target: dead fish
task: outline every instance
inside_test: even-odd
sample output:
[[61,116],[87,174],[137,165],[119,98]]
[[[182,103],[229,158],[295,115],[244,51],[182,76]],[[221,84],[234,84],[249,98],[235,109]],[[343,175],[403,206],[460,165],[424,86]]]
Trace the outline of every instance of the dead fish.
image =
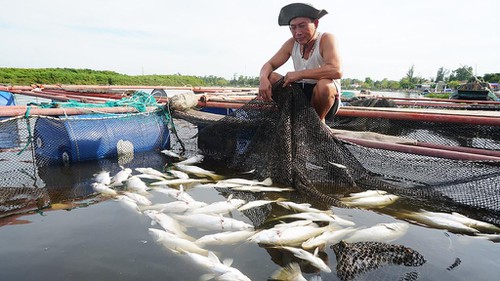
[[368,190],[361,192],[357,193],[353,193],[349,194],[349,199],[355,199],[365,197],[370,197],[383,195],[387,194],[387,192],[382,190]]
[[181,157],[180,155],[176,153],[171,150],[165,149],[166,150],[161,150],[160,152],[170,157],[176,158],[180,159]]
[[189,175],[181,171],[176,170],[172,169],[168,170],[167,172],[170,174],[175,177],[179,179],[189,179]]
[[145,168],[135,168],[136,171],[143,174],[147,175],[154,176],[161,178],[169,178],[169,176],[153,168],[149,167]]
[[195,213],[216,214],[225,214],[230,212],[245,204],[245,200],[239,199],[232,199],[232,193],[228,198],[228,199],[224,201],[216,202],[206,205],[206,206],[191,210],[191,213]]
[[343,240],[348,243],[365,242],[390,242],[400,238],[406,233],[409,227],[408,223],[400,222],[393,223],[383,223],[367,228],[357,230],[350,235]]
[[100,183],[107,185],[109,185],[111,182],[110,172],[108,171],[101,171],[101,172],[94,174],[94,178],[95,182]]
[[328,163],[338,168],[345,169],[346,169],[348,168],[344,165],[337,163],[331,162],[329,161]]
[[248,230],[253,230],[253,226],[241,221],[234,219],[221,216],[223,215],[200,214],[196,214],[176,215],[172,214],[172,216],[186,226],[195,227],[201,230],[229,231]]
[[202,168],[196,166],[175,164],[177,165],[174,165],[180,170],[187,173],[193,174],[200,177],[209,177],[215,180],[219,180],[223,177],[220,175],[215,174],[213,171],[209,171]]
[[242,211],[257,207],[258,207],[276,202],[278,202],[281,200],[286,200],[283,198],[279,198],[281,199],[273,200],[255,200],[247,203],[243,205],[238,208],[238,211]]
[[331,271],[330,267],[318,256],[318,248],[315,249],[314,253],[311,253],[303,249],[285,246],[280,246],[276,248],[281,248],[286,250],[292,252],[294,256],[300,259],[302,259],[308,262],[312,265],[324,272],[330,273]]
[[155,241],[161,244],[170,250],[176,253],[196,253],[202,255],[207,255],[208,251],[201,248],[193,242],[179,237],[173,234],[163,230],[153,228],[149,228],[149,232],[153,237]]
[[354,232],[356,229],[352,227],[350,227],[343,229],[337,229],[329,230],[324,232],[318,236],[311,238],[302,243],[301,247],[307,250],[319,247],[323,248],[329,245],[335,244],[340,242],[344,237]]
[[186,192],[185,193],[184,189],[182,185],[180,185],[178,190],[173,188],[164,188],[154,189],[159,192],[167,195],[177,200],[192,203],[196,202],[196,200],[190,195]]
[[201,246],[212,245],[225,245],[234,244],[247,239],[256,232],[252,230],[241,230],[239,231],[232,231],[210,234],[203,236],[196,240],[195,243]]
[[129,168],[125,168],[121,170],[111,178],[110,186],[116,186],[120,185],[125,181],[126,181],[131,174],[132,174],[132,170]]
[[195,155],[185,160],[175,163],[174,162],[174,166],[181,165],[190,165],[199,163],[203,161],[204,157],[203,155]]
[[155,210],[160,212],[171,213],[183,213],[188,211],[194,209],[208,205],[204,202],[196,201],[185,202],[187,201],[174,201],[172,202],[164,203],[160,204],[156,204],[148,206],[139,206],[139,210],[142,211],[151,210]]
[[333,227],[330,225],[323,227],[318,227],[318,225],[314,223],[302,226],[288,227],[282,227],[276,228],[264,229],[251,236],[248,240],[255,243],[270,245],[280,245],[295,246],[299,246],[306,240],[312,237],[316,236],[325,231]]
[[252,186],[254,185],[271,186],[272,184],[273,183],[271,178],[267,178],[262,181],[254,180],[250,180],[242,178],[227,178],[229,179],[225,179],[218,182],[223,183],[228,183],[240,185],[248,185]]
[[139,209],[136,202],[128,197],[124,195],[117,195],[115,199],[128,208],[134,210],[135,212],[140,213]]
[[458,221],[447,218],[443,216],[434,214],[435,213],[424,211],[419,212],[408,212],[399,214],[404,218],[409,219],[427,226],[440,229],[446,229],[453,232],[460,233],[475,233],[480,232],[476,229],[468,226]]
[[289,201],[283,201],[281,202],[277,202],[278,205],[283,207],[289,210],[293,210],[299,212],[315,212],[319,213],[324,212],[333,212],[330,210],[324,211],[314,208],[311,207],[311,204],[307,203],[297,203]]
[[470,218],[458,213],[454,212],[450,213],[452,214],[447,213],[437,212],[430,212],[422,210],[422,212],[424,212],[431,216],[443,217],[443,218],[459,222],[469,227],[471,227],[481,231],[500,232],[500,228],[492,224],[485,222],[473,219]]
[[123,194],[133,200],[140,205],[151,205],[152,203],[148,198],[143,195],[131,192],[124,191]]
[[103,183],[95,182],[96,183],[92,183],[92,186],[93,190],[103,195],[108,196],[116,196],[117,194],[117,192],[113,189],[107,186]]
[[149,188],[147,186],[139,177],[135,176],[131,176],[126,182],[126,188],[131,191],[133,191],[140,194],[148,194],[148,192]]
[[162,180],[155,182],[151,183],[152,186],[177,185],[187,184],[196,183],[202,183],[208,181],[205,179],[194,179],[190,178],[184,179],[178,178],[176,179],[172,179]]
[[393,203],[400,198],[398,197],[400,196],[389,194],[384,195],[375,196],[367,197],[361,197],[352,199],[348,197],[342,198],[341,201],[348,206],[354,207],[377,208],[382,208]]
[[263,186],[258,186],[254,185],[252,186],[239,186],[231,188],[231,190],[238,191],[258,192],[277,192],[294,191],[294,189],[292,188],[271,187]]
[[225,259],[222,263],[219,259],[213,252],[209,251],[206,257],[202,256],[192,253],[186,253],[195,262],[211,272],[210,274],[206,274],[200,277],[200,280],[209,280],[213,278],[220,281],[250,281],[250,279],[236,268],[231,267],[232,259]]
[[286,266],[275,271],[271,276],[271,280],[288,281],[307,281],[307,280],[302,274],[300,267],[298,263],[292,262],[294,263],[290,263]]
[[190,241],[194,241],[195,239],[185,233],[187,229],[183,226],[176,220],[164,213],[152,210],[148,210],[143,213],[152,220],[151,223],[153,225],[157,224],[161,226],[164,230],[173,234],[180,238],[185,239]]
[[275,220],[286,218],[294,218],[315,221],[319,221],[328,222],[331,224],[336,224],[342,226],[351,226],[355,225],[355,223],[351,221],[341,218],[331,213],[327,213],[307,212],[300,212],[302,213],[297,213],[285,215],[272,219]]

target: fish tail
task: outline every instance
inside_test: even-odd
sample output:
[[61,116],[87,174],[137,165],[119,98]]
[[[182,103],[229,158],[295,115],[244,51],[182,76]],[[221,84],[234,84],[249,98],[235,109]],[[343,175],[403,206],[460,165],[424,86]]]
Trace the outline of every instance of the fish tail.
[[300,266],[296,263],[291,263],[286,266],[275,271],[271,276],[271,280],[300,280],[296,278],[300,275],[301,275],[301,271]]

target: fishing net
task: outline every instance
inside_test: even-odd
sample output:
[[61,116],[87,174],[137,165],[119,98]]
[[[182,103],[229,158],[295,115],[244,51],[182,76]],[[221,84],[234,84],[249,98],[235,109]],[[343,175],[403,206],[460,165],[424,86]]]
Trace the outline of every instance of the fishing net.
[[[382,149],[370,148],[339,140],[328,126],[321,122],[299,87],[283,87],[279,82],[273,86],[273,103],[255,99],[220,120],[201,129],[198,135],[198,146],[204,155],[238,171],[253,171],[258,178],[270,177],[277,183],[286,186],[292,186],[302,194],[334,206],[345,207],[339,198],[353,192],[358,192],[370,189],[381,189],[400,196],[408,204],[407,208],[447,211],[468,212],[473,211],[473,217],[500,225],[500,172],[499,161],[471,161],[447,159]],[[393,124],[383,123],[379,127],[392,128]]]

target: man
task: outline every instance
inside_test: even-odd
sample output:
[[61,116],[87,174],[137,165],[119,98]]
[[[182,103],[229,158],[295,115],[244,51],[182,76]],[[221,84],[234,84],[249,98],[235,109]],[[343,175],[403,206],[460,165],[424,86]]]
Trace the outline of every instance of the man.
[[[272,84],[283,78],[285,88],[295,82],[299,85],[310,101],[322,122],[332,117],[337,112],[340,105],[340,80],[342,76],[341,65],[334,36],[329,33],[321,33],[317,31],[319,19],[328,13],[324,10],[319,10],[308,4],[294,3],[286,6],[281,9],[278,20],[280,26],[288,25],[293,36],[286,41],[273,57],[263,65],[260,74],[259,96],[266,101],[270,101],[272,97]],[[288,61],[292,57],[295,71],[289,72],[284,76],[274,72],[278,68]]]

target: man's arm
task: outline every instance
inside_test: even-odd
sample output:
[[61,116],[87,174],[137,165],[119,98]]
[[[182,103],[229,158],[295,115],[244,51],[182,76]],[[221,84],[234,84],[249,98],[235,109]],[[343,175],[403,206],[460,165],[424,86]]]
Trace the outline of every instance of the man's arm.
[[298,71],[288,72],[285,77],[284,86],[287,86],[293,82],[298,81],[304,79],[316,79],[314,80],[328,79],[330,80],[342,78],[341,64],[340,57],[338,53],[337,47],[334,36],[329,33],[324,33],[320,43],[320,53],[325,61],[325,65],[319,68],[302,70]]
[[264,100],[269,101],[272,99],[272,94],[270,76],[273,72],[275,70],[287,62],[291,55],[291,51],[293,47],[294,42],[293,37],[285,42],[282,46],[273,57],[263,65],[261,69],[259,78],[260,82],[259,89],[259,94]]

